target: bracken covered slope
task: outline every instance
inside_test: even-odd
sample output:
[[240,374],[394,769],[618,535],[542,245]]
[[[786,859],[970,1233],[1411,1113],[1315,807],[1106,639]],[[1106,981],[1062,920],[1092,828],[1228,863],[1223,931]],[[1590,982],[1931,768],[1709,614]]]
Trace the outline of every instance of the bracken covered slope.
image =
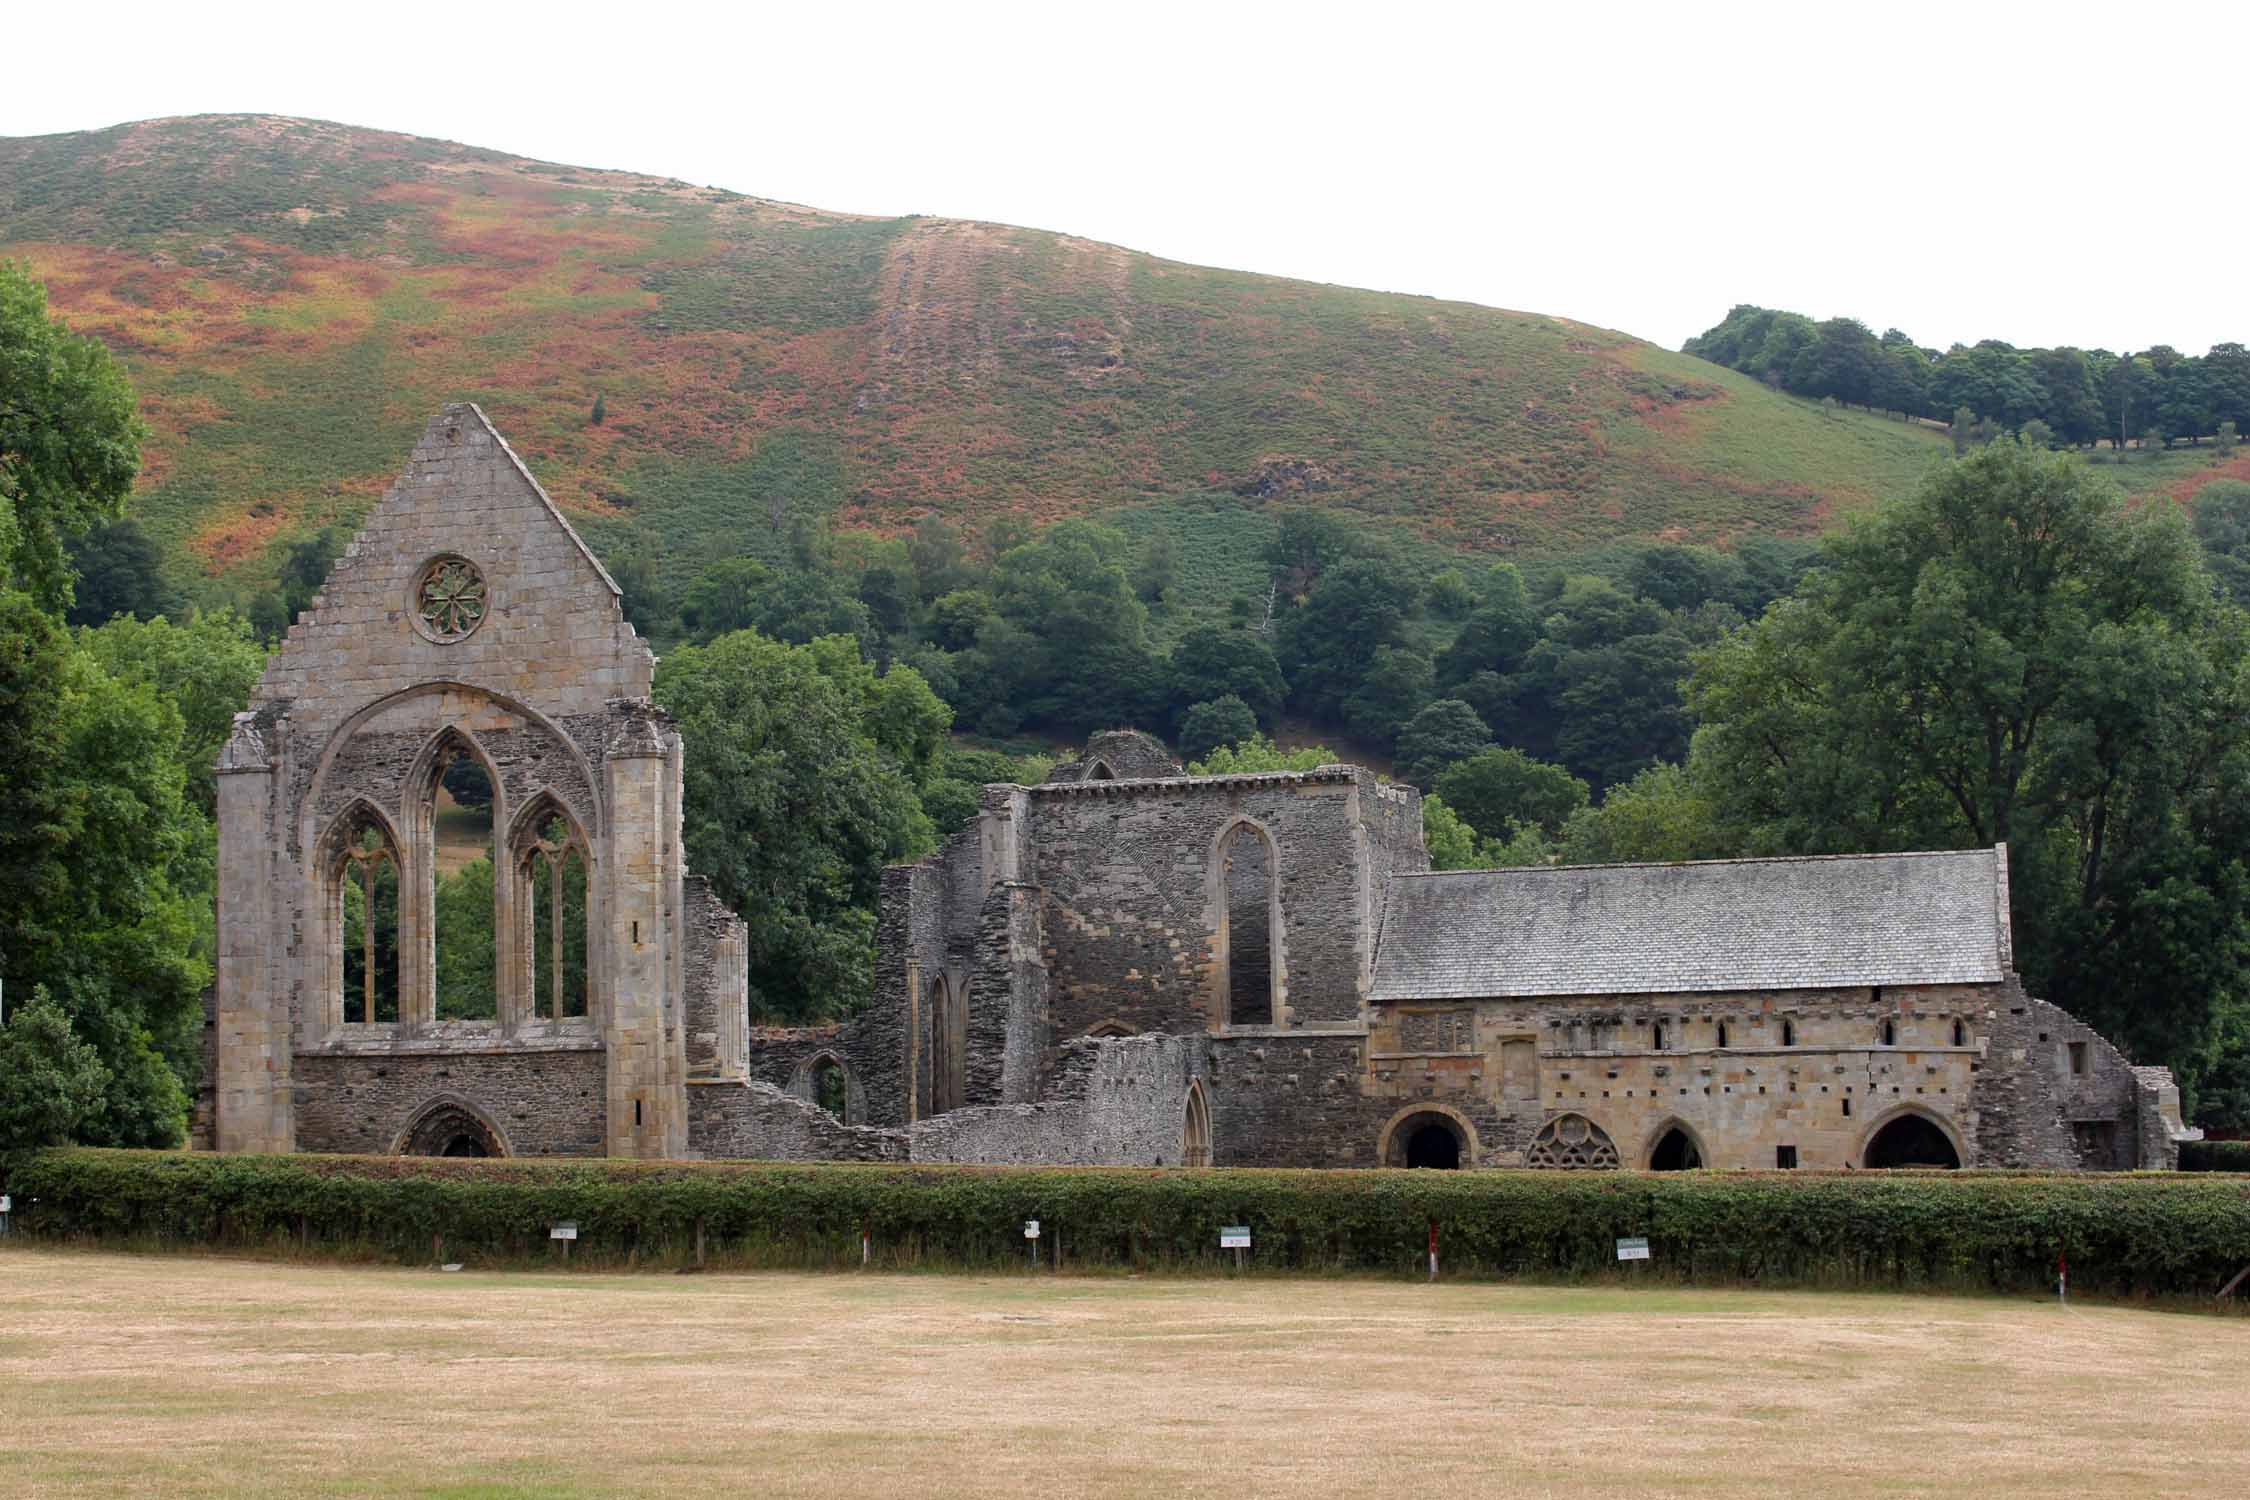
[[970,525],[1004,511],[1036,519],[1211,492],[1253,507],[1312,500],[1403,518],[1436,541],[1479,551],[1554,549],[1626,534],[1717,540],[1749,530],[1800,531],[1912,481],[1935,449],[1929,435],[1858,414],[1825,415],[1707,363],[1562,319],[1189,266],[1048,232],[927,217],[870,220],[649,177],[558,166],[448,143],[292,118],[224,116],[150,121],[92,133],[0,140],[0,254],[28,260],[71,325],[106,339],[128,362],[154,432],[139,505],[144,522],[195,576],[248,582],[271,572],[274,542],[365,509],[441,401],[476,399],[597,537],[646,528],[677,558],[724,554],[803,506],[845,525],[895,530],[931,508]]

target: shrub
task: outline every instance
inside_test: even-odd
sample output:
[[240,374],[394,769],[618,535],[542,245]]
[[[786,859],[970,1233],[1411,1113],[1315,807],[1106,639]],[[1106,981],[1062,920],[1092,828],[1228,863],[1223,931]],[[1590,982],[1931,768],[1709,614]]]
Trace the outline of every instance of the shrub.
[[1219,1265],[1219,1226],[1250,1225],[1260,1269],[1415,1272],[1433,1226],[1449,1274],[1572,1277],[1615,1274],[1614,1240],[1647,1236],[1656,1274],[1678,1280],[1880,1287],[1935,1286],[2038,1292],[2051,1286],[2057,1255],[2067,1253],[2073,1286],[2093,1293],[2210,1295],[2240,1267],[2250,1238],[2250,1182],[2169,1174],[2070,1177],[1990,1173],[1603,1173],[969,1168],[892,1165],[581,1162],[224,1155],[63,1149],[32,1154],[12,1172],[21,1230],[36,1236],[245,1246],[395,1258],[517,1262],[549,1256],[548,1225],[576,1222],[578,1261],[678,1263],[701,1240],[720,1263],[818,1267],[858,1263],[863,1229],[881,1264],[972,1267],[1012,1264],[1023,1258],[1022,1220],[1040,1218],[1069,1265]]

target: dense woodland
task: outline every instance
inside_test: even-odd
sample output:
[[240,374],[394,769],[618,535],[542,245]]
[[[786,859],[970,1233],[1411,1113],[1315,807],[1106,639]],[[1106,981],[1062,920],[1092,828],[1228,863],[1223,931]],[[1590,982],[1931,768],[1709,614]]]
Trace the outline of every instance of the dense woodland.
[[[867,993],[880,868],[924,853],[973,817],[981,782],[1038,779],[1059,747],[1120,723],[1159,730],[1200,770],[1259,769],[1362,756],[1426,790],[1425,836],[1440,867],[2009,844],[2019,965],[2030,986],[2179,1073],[2203,1122],[2250,1126],[2250,734],[2250,486],[2217,480],[2198,492],[2192,526],[2172,504],[2133,508],[2082,458],[2009,438],[1980,444],[1824,543],[1749,535],[1725,550],[1636,541],[1515,564],[1441,554],[1353,513],[1283,508],[1263,557],[1264,586],[1213,612],[1183,606],[1175,544],[1075,517],[1038,529],[1003,517],[972,535],[933,515],[902,537],[838,532],[801,515],[769,556],[717,558],[680,588],[630,540],[609,555],[635,625],[662,648],[656,693],[686,736],[689,857],[751,923],[753,1006],[774,1021],[848,1014]],[[276,588],[247,613],[188,611],[165,590],[160,559],[126,513],[139,440],[130,391],[105,351],[48,320],[35,282],[0,267],[0,375],[32,398],[0,409],[0,756],[11,790],[0,810],[0,966],[10,1010],[0,1041],[0,1142],[167,1143],[181,1133],[210,951],[212,758],[276,638],[316,589],[347,537],[332,529],[286,547]],[[439,894],[471,944],[479,900],[472,865]]]
[[2146,445],[2215,441],[2229,448],[2250,422],[2250,350],[2238,342],[2217,343],[2199,358],[2160,344],[2138,353],[2068,347],[2020,349],[1994,339],[1941,351],[1921,346],[1895,327],[1877,337],[1865,324],[1845,316],[1818,322],[1799,314],[1742,304],[1720,323],[1686,343],[1683,351],[1748,374],[1791,394],[1950,424],[1959,444],[1998,431],[2022,435],[2039,446]]

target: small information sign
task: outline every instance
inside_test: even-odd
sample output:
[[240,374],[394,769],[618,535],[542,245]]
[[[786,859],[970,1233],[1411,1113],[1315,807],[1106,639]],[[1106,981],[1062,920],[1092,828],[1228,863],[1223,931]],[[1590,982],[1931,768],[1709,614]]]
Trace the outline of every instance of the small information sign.
[[1616,1253],[1618,1261],[1637,1260],[1646,1260],[1651,1259],[1648,1240],[1644,1237],[1620,1238],[1616,1241]]
[[1024,1222],[1024,1237],[1028,1240],[1036,1240],[1040,1237],[1041,1231],[1040,1222],[1035,1219]]
[[550,1238],[554,1240],[567,1241],[575,1241],[578,1237],[578,1227],[574,1222],[554,1223],[550,1228]]
[[1252,1238],[1250,1229],[1246,1226],[1225,1226],[1220,1229],[1220,1248],[1225,1249],[1251,1249]]

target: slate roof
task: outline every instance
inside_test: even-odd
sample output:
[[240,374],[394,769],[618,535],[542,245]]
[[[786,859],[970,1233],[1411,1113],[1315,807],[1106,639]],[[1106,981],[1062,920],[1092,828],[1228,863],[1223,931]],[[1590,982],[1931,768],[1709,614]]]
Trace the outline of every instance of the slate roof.
[[1376,1002],[1487,997],[1590,995],[1996,982],[2010,962],[2004,847],[1971,851],[1426,873],[1395,876],[1390,884],[1371,994]]

